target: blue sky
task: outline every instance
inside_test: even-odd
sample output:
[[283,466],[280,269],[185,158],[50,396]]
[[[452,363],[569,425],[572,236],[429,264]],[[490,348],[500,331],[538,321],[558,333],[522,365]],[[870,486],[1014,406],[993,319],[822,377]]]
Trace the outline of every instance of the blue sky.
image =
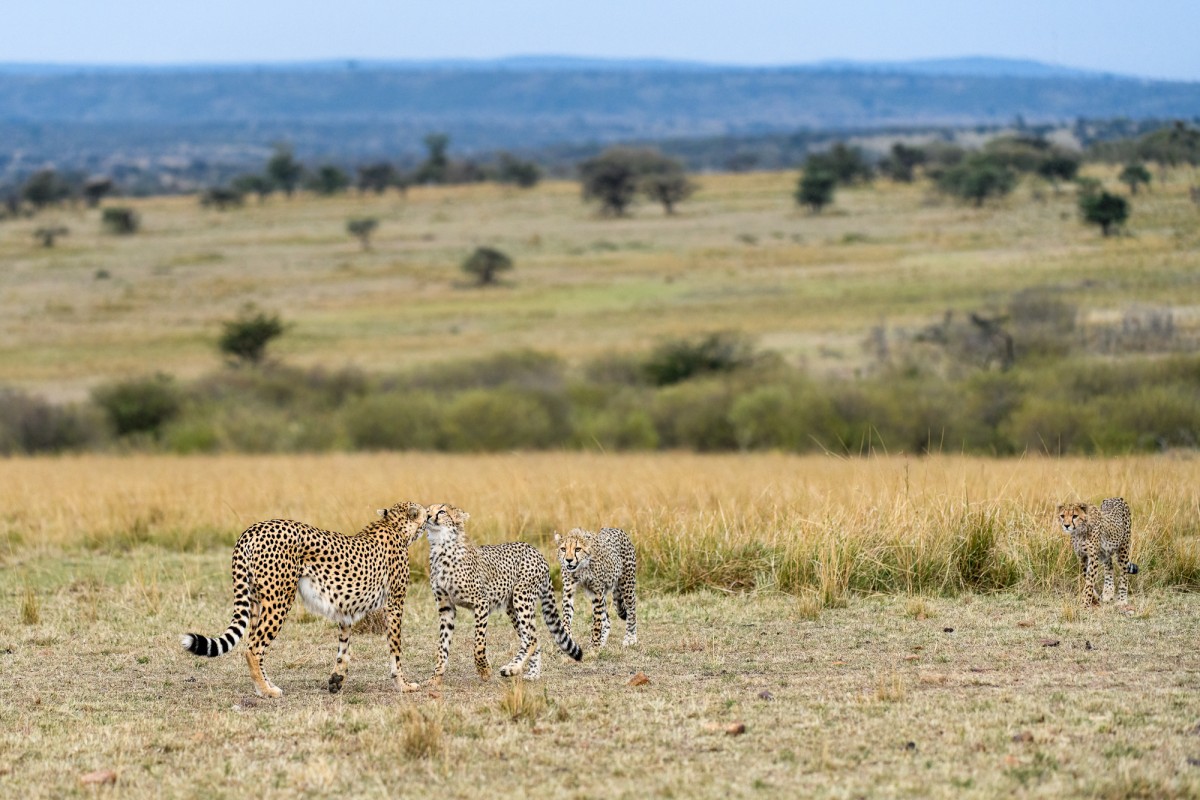
[[264,62],[351,58],[378,59],[473,58],[544,54],[619,57],[650,57],[761,65],[802,63],[829,59],[892,60],[977,55],[1029,58],[1064,65],[1159,78],[1200,81],[1200,0],[849,0],[820,2],[668,0],[595,0],[589,3],[539,0],[340,0],[206,0],[194,3],[136,0],[40,0],[7,4],[0,29],[0,62],[32,62],[130,64]]

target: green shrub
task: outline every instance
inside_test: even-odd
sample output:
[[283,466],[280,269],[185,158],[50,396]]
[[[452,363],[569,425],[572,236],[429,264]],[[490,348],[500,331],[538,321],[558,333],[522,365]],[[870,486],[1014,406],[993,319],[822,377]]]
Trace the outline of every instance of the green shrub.
[[83,406],[59,406],[17,390],[0,388],[0,454],[7,455],[15,454],[53,453],[84,449],[101,443],[105,438],[104,422],[94,410]]
[[715,332],[695,340],[676,340],[663,343],[654,350],[644,364],[643,369],[651,383],[658,386],[665,386],[710,373],[728,372],[754,364],[753,344],[740,334],[728,332]]
[[736,449],[738,443],[736,433],[729,416],[732,404],[732,393],[728,385],[718,380],[696,380],[665,387],[657,392],[653,401],[651,413],[662,447],[690,449],[700,451],[719,451]]
[[507,386],[529,389],[559,390],[564,382],[564,369],[561,360],[554,355],[531,350],[520,350],[495,354],[475,359],[449,362],[421,368],[408,373],[390,385],[412,389],[428,389],[443,392],[475,388],[491,388]]
[[432,392],[408,392],[376,394],[360,398],[348,404],[342,411],[341,415],[351,446],[356,449],[369,450],[436,450],[443,444],[443,408],[437,397]]
[[163,425],[173,419],[179,414],[182,404],[180,392],[171,376],[161,374],[102,385],[93,391],[93,400],[104,412],[118,437],[142,432],[156,437]]
[[472,389],[463,392],[453,399],[445,410],[446,443],[449,449],[457,451],[489,452],[516,449],[534,449],[551,447],[565,442],[559,435],[552,415],[533,393],[506,387],[494,389]]
[[770,385],[760,386],[738,397],[733,403],[729,415],[739,447],[746,450],[765,449],[778,449],[795,452],[812,450],[828,437],[834,414],[831,401],[811,388],[797,383],[785,385]]
[[119,235],[130,235],[136,232],[140,226],[140,218],[132,208],[126,207],[112,206],[102,210],[101,222],[104,229],[111,233]]
[[238,363],[257,364],[262,360],[269,342],[281,335],[285,329],[278,315],[270,315],[247,304],[242,310],[237,318],[222,323],[222,333],[218,340],[218,347],[221,352],[234,358]]

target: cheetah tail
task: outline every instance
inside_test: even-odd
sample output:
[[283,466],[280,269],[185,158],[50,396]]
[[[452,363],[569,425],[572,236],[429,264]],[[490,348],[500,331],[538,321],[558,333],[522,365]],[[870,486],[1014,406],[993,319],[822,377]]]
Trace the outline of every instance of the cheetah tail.
[[541,604],[543,618],[557,646],[565,653],[576,661],[580,661],[582,657],[582,651],[580,647],[567,633],[562,624],[548,580],[542,590]]
[[1126,566],[1126,572],[1129,574],[1138,574],[1139,570],[1139,566],[1135,563],[1129,561]]
[[224,655],[234,648],[243,636],[248,626],[250,613],[250,576],[245,553],[239,548],[235,548],[232,567],[234,596],[234,615],[228,627],[220,637],[213,638],[194,633],[184,634],[181,638],[182,647],[195,655],[213,657]]

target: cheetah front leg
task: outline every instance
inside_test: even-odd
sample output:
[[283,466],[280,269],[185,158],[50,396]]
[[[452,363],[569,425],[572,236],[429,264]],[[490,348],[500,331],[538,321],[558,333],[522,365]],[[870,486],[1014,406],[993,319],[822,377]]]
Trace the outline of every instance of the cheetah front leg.
[[490,679],[491,671],[486,652],[486,635],[490,613],[488,609],[476,607],[475,612],[475,639],[474,656],[475,666],[481,680],[486,681]]
[[567,637],[571,637],[574,608],[574,597],[577,587],[577,579],[573,573],[564,570],[562,574],[562,621]]
[[456,611],[448,593],[443,590],[435,588],[435,598],[438,604],[439,614],[439,640],[434,671],[432,676],[426,681],[427,685],[437,686],[441,685],[447,668],[449,651],[453,634]]
[[386,612],[388,639],[392,657],[390,676],[396,688],[406,692],[416,691],[420,688],[420,684],[406,681],[404,677],[401,662],[402,640],[402,624],[405,599],[405,591],[399,591],[390,598]]
[[593,625],[591,641],[593,649],[600,649],[605,645],[611,629],[611,622],[608,614],[606,593],[602,591],[592,595],[593,617]]
[[329,693],[334,694],[338,693],[347,674],[350,657],[350,646],[351,624],[340,624],[339,629],[339,647],[334,669],[329,678],[328,685]]
[[1104,569],[1103,587],[1101,597],[1101,602],[1109,602],[1113,599],[1114,593],[1113,559],[1111,554],[1103,553],[1102,558]]
[[1097,557],[1093,554],[1089,554],[1086,561],[1084,577],[1084,581],[1082,597],[1082,602],[1085,607],[1089,607],[1099,605],[1100,599],[1096,589],[1096,574],[1098,570]]

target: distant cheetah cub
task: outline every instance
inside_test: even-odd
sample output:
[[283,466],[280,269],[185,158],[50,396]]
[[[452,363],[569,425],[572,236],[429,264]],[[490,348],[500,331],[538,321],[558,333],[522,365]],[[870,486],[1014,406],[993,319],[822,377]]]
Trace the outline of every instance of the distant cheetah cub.
[[[1114,591],[1114,571],[1117,576],[1117,602],[1123,605],[1128,602],[1128,574],[1137,574],[1138,566],[1130,561],[1131,529],[1131,516],[1129,507],[1121,497],[1105,499],[1099,507],[1083,503],[1066,503],[1058,506],[1057,514],[1062,530],[1070,535],[1072,546],[1081,566],[1084,577],[1082,601],[1085,606],[1095,605],[1112,600]],[[1098,594],[1096,588],[1096,576],[1102,562],[1104,568],[1103,595]]]
[[594,649],[602,648],[606,643],[611,627],[607,609],[607,595],[612,593],[618,616],[627,623],[623,646],[637,644],[636,621],[636,553],[630,538],[624,531],[614,528],[603,528],[596,534],[576,528],[563,535],[555,534],[563,582],[563,618],[566,631],[570,635],[574,610],[573,604],[576,588],[581,586],[586,596],[592,598],[593,616],[591,644]]

